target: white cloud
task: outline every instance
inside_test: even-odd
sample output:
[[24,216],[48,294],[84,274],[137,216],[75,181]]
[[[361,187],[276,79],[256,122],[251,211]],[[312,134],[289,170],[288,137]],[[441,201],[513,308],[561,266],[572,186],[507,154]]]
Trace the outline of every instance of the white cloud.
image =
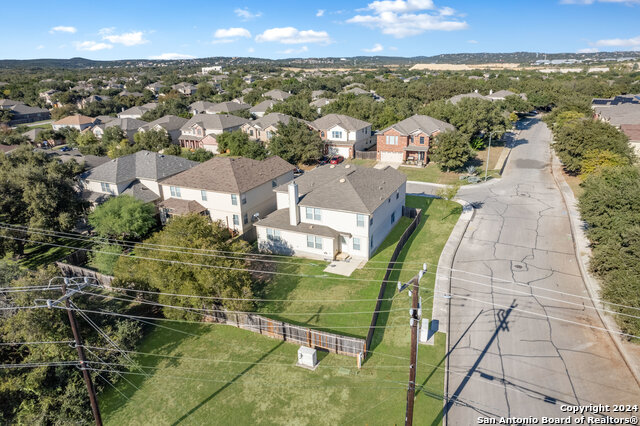
[[43,45],[39,45],[35,48],[38,50],[44,49],[46,47]]
[[474,44],[478,44],[478,41],[473,39],[469,39],[471,40],[467,40],[467,43]]
[[456,11],[449,7],[436,8],[432,0],[381,0],[370,3],[364,11],[371,13],[356,15],[345,22],[364,25],[370,28],[378,28],[385,34],[400,38],[421,34],[426,31],[454,31],[468,28],[467,23],[456,18]]
[[377,52],[380,52],[384,50],[384,48],[380,43],[376,43],[372,48],[366,48],[362,50],[365,52],[373,53]]
[[142,31],[132,31],[132,32],[120,34],[104,34],[102,38],[112,43],[122,44],[126,46],[132,46],[144,44],[149,42],[149,40],[144,39]]
[[251,38],[251,33],[247,29],[239,27],[233,27],[226,29],[219,29],[215,31],[214,36],[216,38],[227,38],[242,37]]
[[211,44],[228,44],[237,41],[237,39],[228,38],[224,38],[222,39],[213,39],[215,40],[211,41]]
[[285,51],[279,51],[276,53],[288,55],[292,54],[296,54],[306,52],[308,51],[308,47],[306,46],[302,46],[301,48],[297,49],[292,48],[284,50]]
[[259,16],[262,16],[262,12],[252,12],[246,7],[244,8],[236,8],[234,11],[235,14],[243,20],[246,21],[261,17]]
[[165,53],[158,55],[154,56],[150,56],[149,59],[156,60],[167,60],[186,59],[194,59],[195,57],[191,55],[186,54],[174,53]]
[[299,30],[293,27],[284,27],[280,28],[271,28],[256,36],[256,42],[277,42],[285,44],[293,44],[314,43],[327,44],[331,42],[331,39],[329,35],[326,31],[304,30]]
[[72,33],[72,34],[77,32],[76,28],[72,26],[57,26],[52,28],[51,27],[50,33],[52,34],[58,32],[68,33]]
[[115,31],[116,27],[106,27],[98,30],[98,34],[102,36],[106,35],[111,34]]
[[599,52],[599,49],[597,48],[585,48],[577,50],[577,53],[594,53]]
[[640,36],[626,39],[619,38],[599,40],[593,44],[596,46],[611,47],[640,47]]
[[254,53],[255,51],[256,50],[252,47],[251,47],[247,49],[247,52],[250,53]]
[[322,17],[324,15],[325,11],[324,9],[319,9],[316,13],[316,17]]
[[93,41],[84,41],[82,42],[75,42],[75,46],[77,50],[92,51],[97,51],[102,50],[109,49],[113,48],[113,45],[106,43],[100,43]]

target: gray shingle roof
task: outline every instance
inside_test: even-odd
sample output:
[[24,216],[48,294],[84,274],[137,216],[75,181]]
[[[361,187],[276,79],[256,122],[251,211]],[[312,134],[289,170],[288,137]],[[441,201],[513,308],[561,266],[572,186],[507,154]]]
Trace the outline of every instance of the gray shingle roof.
[[[407,179],[405,175],[390,167],[383,169],[378,169],[345,165],[337,165],[333,167],[326,165],[317,168],[295,179],[297,184],[300,197],[299,205],[313,207],[369,214],[373,212],[405,183]],[[287,192],[289,187],[285,184],[276,188],[276,192]]]
[[129,195],[134,197],[144,202],[152,202],[160,198],[160,196],[136,179],[121,193],[124,195]]
[[608,121],[612,126],[619,126],[623,124],[640,124],[640,104],[626,103],[603,107],[596,107],[595,112]]
[[280,113],[270,113],[260,118],[248,123],[253,127],[257,127],[263,129],[267,128],[267,127],[281,123],[287,124],[294,118],[288,115]]
[[111,127],[119,127],[125,132],[139,129],[139,128],[148,124],[148,122],[142,120],[131,118],[115,118],[104,124],[100,124],[99,126],[105,129]]
[[296,225],[291,225],[289,217],[289,208],[274,211],[258,221],[255,225],[271,228],[279,229],[306,234],[328,237],[336,239],[340,236],[339,232],[329,227],[321,225],[301,222]]
[[147,130],[152,128],[158,125],[168,131],[180,129],[188,120],[188,119],[180,117],[173,115],[166,115],[148,123],[145,122],[141,127]]
[[261,102],[251,108],[250,107],[250,112],[253,113],[265,112],[267,109],[280,102],[280,101],[270,99]]
[[165,155],[143,150],[136,153],[114,159],[103,164],[88,171],[81,176],[83,179],[111,183],[121,183],[139,179],[159,180],[174,175],[197,165],[200,163],[175,156]]
[[427,134],[431,134],[437,131],[455,130],[453,125],[426,115],[417,115],[417,114],[388,127],[380,132],[383,133],[392,128],[404,135],[409,135],[417,131],[421,131]]
[[320,98],[316,100],[309,103],[310,106],[318,107],[322,107],[327,105],[332,102],[336,100],[334,99]]
[[205,109],[209,113],[225,113],[249,109],[251,108],[251,105],[245,103],[229,101],[230,102],[223,102],[215,104]]
[[484,96],[480,94],[475,92],[464,94],[460,94],[452,97],[448,100],[454,105],[464,98],[476,98],[485,100],[489,100]]
[[161,184],[227,193],[243,193],[272,180],[294,169],[294,166],[277,156],[270,157],[264,160],[260,161],[242,157],[236,158],[218,156],[197,166],[164,180]]
[[293,95],[291,95],[291,94],[279,89],[273,89],[263,94],[263,97],[269,97],[275,100],[279,100],[281,101],[286,99]]
[[230,128],[238,127],[250,120],[232,115],[220,114],[196,114],[180,128],[184,130],[191,128],[193,125],[198,124],[208,130],[218,130],[223,131]]
[[316,120],[311,123],[316,129],[325,131],[337,125],[339,125],[347,131],[356,131],[372,125],[369,123],[349,116],[338,114],[329,114]]
[[148,111],[155,109],[158,105],[157,103],[149,103],[139,106],[135,106],[119,113],[118,112],[118,116],[123,115],[142,115]]

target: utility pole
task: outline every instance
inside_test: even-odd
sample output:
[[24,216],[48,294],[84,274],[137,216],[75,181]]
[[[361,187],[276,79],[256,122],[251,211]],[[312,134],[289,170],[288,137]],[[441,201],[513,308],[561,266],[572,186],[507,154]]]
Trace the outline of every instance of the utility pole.
[[[69,298],[76,292],[67,292],[67,284],[69,281],[68,277],[63,279],[62,290],[63,296],[55,302],[48,301],[48,305],[51,306],[64,300],[68,316],[80,362],[80,366],[87,389],[91,407],[95,421],[97,426],[102,426],[102,421],[95,391],[90,374],[86,367],[87,367],[86,359],[83,346],[83,342],[79,330],[74,310],[71,309]],[[85,280],[85,284],[87,284],[86,279]]]
[[494,132],[490,132],[490,137],[489,141],[487,157],[485,170],[485,174],[484,181],[488,180],[487,179],[488,169],[490,157],[490,152],[491,146],[492,136]]
[[412,286],[412,307],[410,311],[411,343],[410,358],[410,367],[406,409],[405,426],[413,426],[413,416],[415,397],[415,388],[417,364],[418,342],[418,332],[421,313],[419,290],[419,283],[426,270],[426,263],[418,275],[412,278],[407,286]]

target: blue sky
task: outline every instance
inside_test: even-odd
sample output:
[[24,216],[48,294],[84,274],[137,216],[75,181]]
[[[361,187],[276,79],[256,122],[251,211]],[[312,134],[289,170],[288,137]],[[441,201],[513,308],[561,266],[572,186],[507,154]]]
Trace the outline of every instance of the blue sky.
[[640,0],[496,0],[474,1],[469,0],[287,1],[183,1],[111,0],[96,7],[85,1],[70,0],[58,1],[33,0],[25,3],[14,1],[3,3],[3,24],[0,58],[7,59],[86,57],[92,59],[112,59],[229,56],[251,56],[271,58],[374,55],[409,56],[470,52],[511,52],[515,51],[560,52],[640,50]]

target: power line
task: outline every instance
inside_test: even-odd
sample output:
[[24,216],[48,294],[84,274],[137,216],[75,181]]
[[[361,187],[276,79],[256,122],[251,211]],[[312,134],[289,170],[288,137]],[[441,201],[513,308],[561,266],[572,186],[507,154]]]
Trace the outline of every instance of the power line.
[[80,363],[77,361],[53,361],[49,362],[30,363],[16,364],[0,364],[0,369],[5,369],[26,368],[33,368],[55,366],[80,366]]
[[67,341],[40,341],[18,342],[0,342],[0,346],[9,346],[30,345],[53,344],[71,344],[75,342],[70,340],[69,340]]

